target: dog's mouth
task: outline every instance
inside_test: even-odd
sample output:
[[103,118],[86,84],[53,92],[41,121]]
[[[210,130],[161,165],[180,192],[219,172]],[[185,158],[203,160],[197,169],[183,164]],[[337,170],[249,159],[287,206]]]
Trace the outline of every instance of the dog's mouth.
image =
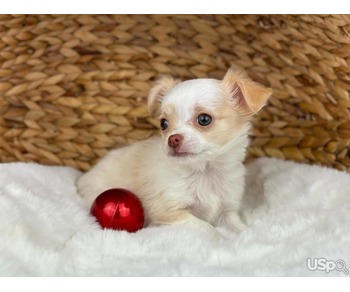
[[173,157],[186,158],[192,157],[196,155],[196,154],[189,152],[175,152],[175,151],[171,153],[168,154]]

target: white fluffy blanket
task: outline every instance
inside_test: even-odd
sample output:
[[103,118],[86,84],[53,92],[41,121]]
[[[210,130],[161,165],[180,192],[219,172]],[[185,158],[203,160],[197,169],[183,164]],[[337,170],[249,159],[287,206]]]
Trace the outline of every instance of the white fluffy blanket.
[[[70,168],[62,167],[50,167],[34,164],[15,163],[9,164],[0,164],[0,275],[5,276],[264,276],[294,276],[298,275],[315,276],[346,276],[338,260],[344,260],[349,270],[350,262],[350,175],[336,170],[264,158],[248,166],[247,187],[243,216],[249,227],[239,235],[220,230],[227,238],[219,241],[212,240],[200,231],[178,226],[169,226],[146,228],[134,234],[110,230],[102,230],[89,214],[89,209],[77,194],[74,181],[81,173]],[[308,257],[312,262],[307,263]]]

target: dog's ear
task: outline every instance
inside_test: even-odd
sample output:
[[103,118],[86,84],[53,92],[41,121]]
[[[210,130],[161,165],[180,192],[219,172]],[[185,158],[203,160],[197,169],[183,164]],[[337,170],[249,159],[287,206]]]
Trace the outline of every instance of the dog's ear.
[[272,89],[266,87],[258,83],[253,81],[248,75],[244,69],[237,66],[232,66],[227,72],[222,81],[221,81],[225,89],[229,93],[229,97],[243,114],[248,115],[252,115],[258,112],[266,103],[268,99],[272,93]]
[[148,107],[149,111],[152,116],[155,116],[160,114],[160,105],[166,93],[177,84],[181,81],[179,80],[173,79],[172,77],[164,76],[157,80],[155,84],[151,89],[148,98]]

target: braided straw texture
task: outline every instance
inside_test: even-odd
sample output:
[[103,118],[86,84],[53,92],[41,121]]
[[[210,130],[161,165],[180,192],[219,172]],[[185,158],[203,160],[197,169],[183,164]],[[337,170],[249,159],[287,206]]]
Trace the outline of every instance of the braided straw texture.
[[349,145],[350,141],[350,15],[305,15],[300,16],[266,15],[171,15],[99,15],[95,16],[85,15],[0,15],[0,158],[2,162],[18,161],[70,166],[84,170],[88,169],[111,149],[129,144],[146,138],[158,132],[158,121],[149,118],[146,105],[146,97],[154,79],[163,74],[168,74],[184,79],[203,77],[222,78],[231,64],[237,64],[245,68],[253,79],[274,89],[274,94],[265,108],[255,118],[248,158],[267,156],[303,162],[322,164],[344,170],[350,171]]

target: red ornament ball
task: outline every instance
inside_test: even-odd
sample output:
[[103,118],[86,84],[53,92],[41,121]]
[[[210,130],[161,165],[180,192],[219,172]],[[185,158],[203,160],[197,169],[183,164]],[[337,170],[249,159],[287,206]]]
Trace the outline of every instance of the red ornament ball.
[[98,196],[93,203],[90,211],[93,216],[95,216],[101,227],[119,230],[125,230],[129,232],[135,232],[143,227],[144,223],[144,211],[140,200],[135,194],[125,189],[116,188],[107,190]]

